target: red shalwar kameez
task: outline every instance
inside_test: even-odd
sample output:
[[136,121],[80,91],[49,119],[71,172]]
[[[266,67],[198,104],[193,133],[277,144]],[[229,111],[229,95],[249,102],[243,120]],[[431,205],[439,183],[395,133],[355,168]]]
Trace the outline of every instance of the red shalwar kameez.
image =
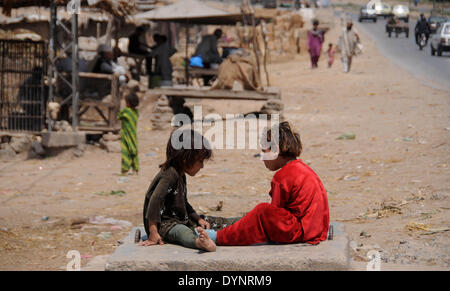
[[329,212],[327,195],[323,185],[316,173],[299,159],[288,163],[277,172],[272,179],[270,195],[272,199],[271,203],[261,203],[241,219],[230,226],[218,231],[216,243],[223,246],[251,245],[264,242],[287,243],[296,243],[303,242],[315,244],[327,239],[329,223]]

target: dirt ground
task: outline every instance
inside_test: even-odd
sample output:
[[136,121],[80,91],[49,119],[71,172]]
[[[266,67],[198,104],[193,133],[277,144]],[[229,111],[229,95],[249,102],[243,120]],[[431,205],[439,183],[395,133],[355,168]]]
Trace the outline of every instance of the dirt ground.
[[[307,54],[303,52],[290,61],[269,65],[272,85],[282,88],[282,99],[285,103],[285,117],[300,133],[304,148],[301,158],[313,168],[321,178],[328,192],[331,220],[343,223],[351,241],[352,269],[365,271],[368,250],[378,250],[381,255],[381,270],[449,270],[449,163],[449,113],[450,105],[449,92],[441,91],[422,85],[409,74],[392,64],[379,53],[370,39],[361,33],[365,53],[355,58],[351,73],[343,74],[338,55],[331,70],[326,67],[326,57],[322,56],[317,70],[311,70]],[[69,260],[65,255],[71,250],[77,250],[82,254],[82,268],[95,256],[111,254],[131,228],[84,223],[73,225],[73,220],[101,216],[129,221],[133,225],[141,225],[143,200],[148,186],[164,159],[164,150],[170,131],[151,131],[150,118],[155,98],[147,97],[142,104],[138,128],[141,168],[140,176],[119,177],[120,154],[108,153],[94,145],[87,145],[83,157],[75,158],[71,150],[43,159],[20,159],[0,163],[0,270],[65,270]],[[268,193],[273,172],[269,172],[255,155],[258,150],[215,150],[214,157],[196,177],[187,177],[189,201],[199,213],[224,216],[237,216],[249,211],[258,203],[271,201]],[[202,102],[219,113],[243,113],[260,109],[262,102],[228,101]],[[337,41],[337,27],[326,35],[326,43]],[[344,133],[355,133],[354,140],[336,139]],[[223,201],[222,211],[214,210],[219,201]],[[113,191],[125,191],[120,195],[108,195]]]

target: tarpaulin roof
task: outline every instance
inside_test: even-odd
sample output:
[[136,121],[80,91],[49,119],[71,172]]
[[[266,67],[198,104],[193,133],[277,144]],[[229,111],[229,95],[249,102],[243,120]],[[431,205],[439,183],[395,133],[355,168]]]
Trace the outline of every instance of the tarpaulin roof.
[[[94,7],[104,10],[112,14],[117,16],[122,17],[135,13],[135,0],[80,0],[81,6]],[[0,0],[0,7],[2,7],[2,13],[10,17],[11,9],[23,7],[35,6],[44,7],[49,7],[51,3],[51,0]],[[67,5],[71,0],[55,0],[55,4],[60,5]]]
[[211,7],[207,3],[196,0],[183,0],[170,5],[160,7],[153,10],[141,13],[135,15],[134,18],[138,20],[180,22],[194,24],[215,24],[219,25],[224,24],[235,24],[240,21],[242,21],[242,15],[235,13],[234,14],[223,10]]

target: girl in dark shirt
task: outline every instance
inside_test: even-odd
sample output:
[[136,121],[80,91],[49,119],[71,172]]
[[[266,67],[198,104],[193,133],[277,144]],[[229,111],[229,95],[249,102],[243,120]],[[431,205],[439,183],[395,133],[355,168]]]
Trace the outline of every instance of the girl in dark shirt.
[[187,200],[186,181],[186,175],[195,176],[203,167],[204,161],[210,159],[212,155],[211,147],[207,139],[198,133],[190,129],[182,130],[178,129],[172,133],[166,148],[166,162],[160,165],[161,170],[152,181],[145,197],[143,216],[145,229],[148,236],[148,240],[141,242],[140,245],[147,246],[159,244],[163,244],[163,240],[168,242],[180,244],[186,247],[200,249],[208,251],[215,251],[217,245],[207,236],[198,237],[194,229],[199,226],[205,229],[219,230],[235,222],[238,218],[227,219],[219,217],[200,217]]

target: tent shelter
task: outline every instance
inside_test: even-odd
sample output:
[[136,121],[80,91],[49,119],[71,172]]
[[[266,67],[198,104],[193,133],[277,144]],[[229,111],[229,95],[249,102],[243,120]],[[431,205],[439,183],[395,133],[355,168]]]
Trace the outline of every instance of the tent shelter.
[[[243,15],[241,14],[235,14],[209,6],[207,3],[196,0],[182,0],[170,5],[164,6],[150,11],[137,14],[134,16],[136,20],[156,21],[165,22],[176,22],[185,24],[186,30],[186,60],[188,57],[188,50],[189,28],[189,24],[218,25],[235,25],[237,22],[242,21]],[[188,65],[186,65],[186,81],[188,84],[189,73]]]
[[[78,15],[83,7],[97,8],[110,13],[116,19],[122,20],[133,14],[135,10],[135,0],[0,0],[1,13],[7,16],[11,16],[11,10],[15,8],[33,6],[46,7],[50,7],[50,11],[49,40],[48,45],[49,51],[48,55],[49,65],[50,63],[48,79],[52,82],[58,78],[63,79],[65,83],[71,87],[71,94],[61,104],[69,103],[70,99],[72,102],[72,123],[73,131],[77,131],[79,123],[78,117],[79,115],[79,96],[80,92],[79,88],[78,55]],[[71,51],[72,65],[71,81],[58,71],[56,67],[56,60],[59,58],[56,52],[58,48],[65,52]],[[71,14],[71,27],[66,27],[57,17],[57,6],[65,6]],[[56,32],[57,28],[61,31],[65,32],[67,36],[62,44],[57,44],[56,37]],[[55,93],[53,89],[54,86],[49,86],[49,101],[54,101]],[[49,132],[51,126],[49,121]]]
[[181,23],[198,24],[225,25],[233,25],[242,20],[242,14],[233,14],[226,11],[214,8],[205,3],[198,0],[182,0],[184,1],[179,1],[171,5],[164,6],[145,12],[137,14],[133,17],[137,19],[157,21],[177,22]]
[[[115,16],[122,17],[129,15],[133,13],[135,8],[134,1],[120,0],[115,1],[113,0],[79,0],[80,5],[84,7],[93,7],[101,9],[110,13]],[[9,16],[11,12],[11,9],[16,8],[32,6],[49,7],[53,4],[54,5],[63,6],[67,6],[72,0],[0,0],[0,7],[2,7],[2,13]]]

